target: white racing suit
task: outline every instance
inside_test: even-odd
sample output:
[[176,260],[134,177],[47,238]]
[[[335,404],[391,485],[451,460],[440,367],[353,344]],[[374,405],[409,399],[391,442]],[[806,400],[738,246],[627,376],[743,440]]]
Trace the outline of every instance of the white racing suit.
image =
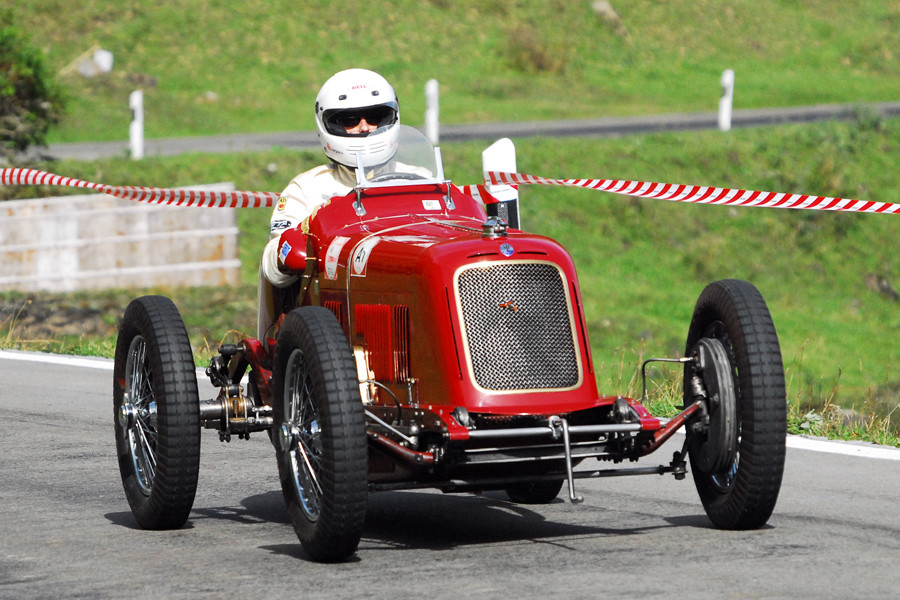
[[257,332],[259,340],[265,342],[266,334],[273,324],[276,317],[274,288],[286,288],[298,280],[296,275],[283,273],[279,267],[279,238],[285,230],[299,226],[307,227],[304,223],[315,211],[319,207],[335,196],[342,196],[351,192],[356,183],[355,170],[339,164],[333,163],[316,167],[296,176],[291,181],[282,193],[270,220],[270,239],[264,249],[260,266],[259,289],[259,302]]

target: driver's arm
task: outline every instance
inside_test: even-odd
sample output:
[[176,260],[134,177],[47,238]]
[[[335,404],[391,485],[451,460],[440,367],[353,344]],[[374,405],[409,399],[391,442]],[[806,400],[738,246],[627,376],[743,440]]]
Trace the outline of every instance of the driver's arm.
[[292,180],[282,193],[270,220],[270,231],[269,240],[264,249],[261,261],[261,270],[266,279],[276,287],[285,287],[296,281],[296,275],[283,273],[279,267],[278,255],[280,237],[283,232],[296,227],[311,213],[316,204],[304,190],[300,180],[302,175]]
[[352,181],[352,173],[348,174],[335,169],[332,165],[323,165],[312,169],[295,177],[288,185],[282,193],[270,221],[270,239],[264,249],[260,268],[266,279],[276,287],[285,287],[296,281],[296,275],[283,273],[279,262],[280,236],[285,231],[299,226],[316,208],[335,195],[345,195],[351,190],[347,183]]

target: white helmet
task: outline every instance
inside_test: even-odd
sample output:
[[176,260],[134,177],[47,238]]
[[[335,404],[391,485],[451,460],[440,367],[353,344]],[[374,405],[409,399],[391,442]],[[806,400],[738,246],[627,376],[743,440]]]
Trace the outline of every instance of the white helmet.
[[[367,168],[388,162],[396,154],[399,134],[399,107],[394,89],[381,75],[368,70],[355,68],[338,72],[326,81],[320,90],[316,100],[315,113],[318,136],[326,155],[333,161],[351,167],[357,167],[357,153],[361,156],[362,165]],[[346,128],[355,126],[363,118],[379,127],[371,133],[347,134]]]

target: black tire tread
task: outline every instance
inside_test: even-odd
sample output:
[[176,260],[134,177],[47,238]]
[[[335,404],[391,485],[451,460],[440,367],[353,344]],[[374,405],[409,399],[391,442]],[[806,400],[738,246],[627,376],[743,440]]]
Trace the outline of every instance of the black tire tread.
[[722,280],[710,284],[701,294],[696,306],[689,331],[686,347],[687,354],[715,321],[726,324],[739,376],[738,381],[741,432],[739,468],[731,488],[724,495],[712,486],[708,475],[701,473],[692,465],[693,475],[706,512],[716,526],[725,529],[752,529],[762,527],[771,516],[779,493],[784,469],[786,428],[786,399],[782,358],[775,327],[764,299],[754,286],[742,280]]
[[131,509],[142,528],[158,530],[180,528],[187,521],[195,498],[199,471],[200,439],[200,422],[196,374],[190,342],[178,310],[169,298],[161,296],[144,296],[134,300],[128,305],[120,325],[116,349],[114,373],[114,411],[121,405],[125,365],[130,344],[136,335],[142,335],[147,345],[158,415],[157,469],[150,496],[146,496],[138,489],[126,445],[117,426],[117,445],[121,475]]
[[320,479],[323,490],[321,513],[317,522],[313,524],[306,519],[292,490],[280,448],[276,448],[284,496],[296,532],[305,551],[315,560],[329,562],[345,559],[356,551],[364,524],[367,500],[367,447],[364,415],[356,378],[356,369],[352,353],[342,329],[330,310],[308,306],[293,310],[285,320],[279,332],[274,375],[276,425],[284,422],[284,379],[287,358],[293,348],[303,348],[308,359],[314,397],[328,399],[316,408],[324,430],[334,433],[324,437],[323,461]]

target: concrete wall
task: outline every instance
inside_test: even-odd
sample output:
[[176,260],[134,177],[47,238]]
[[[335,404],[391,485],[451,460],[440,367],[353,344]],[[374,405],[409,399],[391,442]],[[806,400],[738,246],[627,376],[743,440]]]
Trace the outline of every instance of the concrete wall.
[[[106,288],[137,288],[163,286],[215,286],[239,283],[238,233],[234,209],[169,207],[119,199],[108,195],[98,194],[0,202],[0,290],[32,291],[36,290],[59,291]],[[202,187],[233,190],[233,183]]]

